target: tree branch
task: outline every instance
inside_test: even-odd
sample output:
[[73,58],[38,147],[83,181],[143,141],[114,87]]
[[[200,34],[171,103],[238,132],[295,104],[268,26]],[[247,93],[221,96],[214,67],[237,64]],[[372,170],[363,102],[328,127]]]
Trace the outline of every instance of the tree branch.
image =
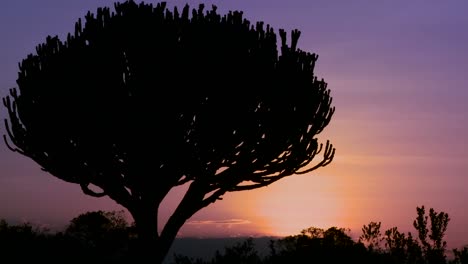
[[183,176],[183,178],[178,180],[178,182],[173,186],[176,187],[174,186],[179,186],[184,184],[190,181],[191,179],[192,181],[192,179],[186,176]]
[[189,218],[200,209],[204,207],[202,202],[205,192],[203,184],[197,181],[193,181],[190,185],[189,189],[187,191],[179,204],[164,226],[161,232],[160,239],[160,250],[163,252],[167,252],[176,236],[178,231],[182,226],[185,222]]
[[311,168],[307,169],[303,171],[296,171],[295,174],[304,174],[310,172],[319,168],[327,165],[332,162],[335,152],[335,148],[333,148],[333,145],[328,142],[330,141],[327,141],[324,154],[323,156],[323,160],[316,165]]
[[255,180],[256,184],[246,185],[240,186],[236,186],[228,190],[231,191],[240,191],[251,190],[263,187],[271,184],[285,177],[292,175],[293,174],[286,171],[284,171],[278,175],[267,177],[263,177],[256,181]]
[[89,183],[80,183],[81,188],[83,192],[84,193],[90,196],[95,197],[103,197],[107,195],[104,191],[100,193],[95,192],[88,187]]
[[268,185],[286,176],[281,176],[283,177],[278,177],[278,178],[267,181],[265,181],[261,183],[253,184],[249,185],[237,186],[229,190],[234,192],[237,191],[242,191],[251,190],[263,187]]
[[[8,136],[14,145],[18,146],[15,137],[14,137],[7,119],[4,120],[5,125],[5,129],[7,133]],[[16,148],[10,147],[12,146],[8,143],[5,133],[3,136],[5,143],[10,150],[14,152],[17,152],[23,155],[25,155],[25,152],[15,147]],[[9,111],[11,116],[13,114],[9,109]],[[14,126],[14,124],[11,125]]]
[[[285,170],[277,175],[267,176],[275,172],[274,168],[270,169],[266,169],[260,172],[252,173],[252,177],[245,177],[236,184],[236,185],[245,181],[251,181],[256,183],[254,184],[246,185],[230,187],[226,187],[226,191],[221,191],[225,188],[221,188],[206,200],[207,204],[205,206],[212,202],[216,201],[219,197],[227,191],[242,191],[251,190],[263,187],[271,184],[277,181],[282,178],[296,174],[298,175],[307,173],[315,170],[321,167],[328,165],[333,159],[335,153],[335,149],[332,144],[331,145],[328,140],[324,149],[323,160],[311,168],[306,170],[302,171],[291,172],[290,170]],[[322,143],[319,147],[315,152],[314,156],[323,150]],[[222,173],[231,174],[229,169]],[[271,166],[278,165],[276,162]],[[220,186],[220,184],[215,184],[215,186]],[[281,164],[282,162],[277,161]]]
[[[17,152],[23,155],[25,155],[25,152],[17,148],[13,148],[8,142],[7,137],[6,139],[6,135],[3,135],[3,138],[6,145],[8,149],[14,152]],[[8,133],[10,133],[9,131]],[[8,129],[7,130],[8,132]]]
[[227,190],[220,188],[207,198],[203,199],[203,200],[200,206],[200,209],[197,210],[199,210],[204,207],[208,206],[211,203],[213,203],[217,201],[218,200],[222,200],[221,196],[225,194],[227,191]]

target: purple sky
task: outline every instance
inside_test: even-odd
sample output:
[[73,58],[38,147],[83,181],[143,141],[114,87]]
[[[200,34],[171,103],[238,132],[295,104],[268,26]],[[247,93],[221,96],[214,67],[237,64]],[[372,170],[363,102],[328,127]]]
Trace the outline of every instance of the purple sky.
[[[468,1],[417,1],[357,1],[305,0],[299,1],[243,0],[239,1],[204,1],[208,8],[215,3],[220,13],[235,9],[244,11],[245,17],[252,21],[264,21],[275,28],[300,29],[302,33],[299,48],[320,54],[315,73],[328,81],[337,111],[330,124],[319,137],[322,142],[329,138],[338,150],[333,164],[308,176],[295,176],[280,181],[266,188],[253,191],[226,195],[224,199],[196,214],[181,231],[181,235],[211,236],[228,235],[294,234],[310,226],[326,228],[331,226],[348,227],[357,234],[362,226],[372,221],[382,221],[383,229],[397,226],[403,231],[412,231],[412,222],[416,215],[416,206],[424,205],[448,213],[451,219],[447,234],[449,248],[468,244],[468,217],[467,211],[468,161],[468,28]],[[121,210],[119,206],[107,198],[91,198],[82,194],[79,186],[63,182],[41,171],[37,165],[28,159],[10,151],[0,143],[0,218],[61,226],[78,214],[91,210]],[[59,0],[3,0],[0,9],[0,92],[2,97],[7,94],[7,89],[16,85],[18,63],[49,35],[63,36],[74,29],[74,22],[89,10],[95,11],[98,6],[112,6],[114,1],[94,0],[67,1]],[[176,190],[167,200],[161,209],[162,219],[166,218],[183,190]],[[171,1],[169,6],[177,5],[181,7],[187,2],[195,8],[200,1]],[[1,111],[0,115],[3,119],[6,111]]]

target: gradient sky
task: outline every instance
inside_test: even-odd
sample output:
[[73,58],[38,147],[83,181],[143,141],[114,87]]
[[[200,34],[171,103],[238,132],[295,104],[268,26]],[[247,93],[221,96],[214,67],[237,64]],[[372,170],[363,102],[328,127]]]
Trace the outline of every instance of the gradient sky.
[[[300,29],[302,33],[299,45],[301,49],[320,54],[315,73],[327,81],[333,95],[336,112],[330,124],[318,138],[323,142],[329,138],[337,149],[335,160],[327,167],[308,175],[291,176],[263,189],[226,195],[224,199],[197,213],[179,232],[184,236],[290,235],[310,226],[325,228],[333,226],[346,227],[359,234],[361,226],[372,221],[382,221],[383,230],[397,225],[401,231],[413,231],[412,222],[416,215],[416,206],[424,206],[448,213],[451,219],[446,236],[450,248],[468,244],[468,103],[468,5],[468,1],[461,0],[439,1],[419,0],[409,1],[319,0],[261,1],[244,0],[240,1],[205,1],[206,5],[217,4],[220,14],[230,10],[241,10],[250,21],[264,21],[275,28]],[[86,197],[78,185],[67,183],[45,173],[31,160],[9,150],[0,143],[0,217],[13,221],[26,221],[60,228],[78,214],[92,210],[122,210],[111,199]],[[16,86],[18,63],[49,35],[63,36],[74,29],[74,23],[89,10],[95,11],[98,6],[112,6],[114,1],[96,0],[2,0],[0,8],[0,92],[3,98],[9,88]],[[160,209],[162,220],[166,219],[183,192],[182,187],[173,192]],[[189,4],[195,8],[201,1],[170,1],[169,6]],[[6,133],[2,124],[1,134]],[[3,109],[0,116],[6,117]]]

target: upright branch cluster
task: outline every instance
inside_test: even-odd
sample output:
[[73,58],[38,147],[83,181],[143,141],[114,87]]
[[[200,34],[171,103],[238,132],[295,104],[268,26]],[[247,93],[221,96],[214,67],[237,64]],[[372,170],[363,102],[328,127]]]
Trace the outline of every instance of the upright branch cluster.
[[[65,41],[49,36],[44,43],[37,46],[35,54],[31,54],[19,64],[18,90],[13,89],[4,101],[10,117],[5,122],[8,134],[4,137],[10,149],[29,157],[39,164],[44,170],[65,181],[80,184],[85,194],[98,197],[107,195],[128,209],[138,220],[141,210],[156,209],[173,186],[191,183],[186,195],[172,217],[185,220],[198,210],[219,199],[225,192],[248,190],[265,186],[290,175],[307,173],[331,162],[335,151],[331,144],[320,145],[315,137],[328,125],[333,113],[332,100],[326,83],[315,76],[313,70],[318,56],[296,48],[300,33],[295,29],[291,34],[291,41],[288,46],[286,31],[279,30],[281,40],[280,55],[277,49],[277,38],[273,28],[260,22],[252,25],[239,10],[220,16],[214,7],[205,13],[203,5],[190,11],[188,4],[180,11],[175,7],[171,12],[163,2],[156,5],[128,1],[115,4],[115,12],[107,8],[98,8],[97,15],[88,12],[83,26],[81,19],[76,23],[74,33],[68,35]],[[314,165],[310,163],[322,151],[323,159]],[[173,220],[173,226],[180,226],[180,221]],[[101,192],[89,185],[100,187]]]

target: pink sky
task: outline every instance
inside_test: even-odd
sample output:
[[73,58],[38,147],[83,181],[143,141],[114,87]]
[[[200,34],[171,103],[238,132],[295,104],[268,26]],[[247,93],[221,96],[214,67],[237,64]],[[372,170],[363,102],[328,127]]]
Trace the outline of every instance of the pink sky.
[[[266,1],[206,1],[207,5],[216,4],[221,13],[234,9],[243,10],[246,17],[252,21],[262,20],[276,28],[300,29],[302,33],[299,48],[320,54],[315,73],[327,81],[332,92],[336,112],[330,124],[318,137],[323,143],[329,138],[337,149],[335,160],[329,166],[310,175],[292,176],[263,189],[226,195],[223,200],[197,213],[179,233],[184,236],[289,235],[311,226],[326,228],[334,226],[351,228],[354,233],[359,233],[362,226],[372,221],[381,221],[384,229],[397,226],[404,231],[413,231],[412,222],[416,215],[416,206],[424,206],[448,213],[451,219],[447,233],[450,248],[468,244],[468,218],[467,209],[468,193],[465,189],[468,185],[468,77],[468,18],[464,12],[468,7],[467,1],[370,1]],[[0,148],[0,218],[60,226],[81,213],[92,210],[118,210],[123,209],[107,198],[91,198],[82,194],[79,186],[63,182],[41,171],[39,167],[28,159],[10,151],[2,144]],[[75,1],[71,4],[56,0],[37,1],[33,0],[6,0],[0,10],[0,84],[2,96],[15,84],[18,63],[50,34],[62,36],[73,29],[74,22],[89,10],[95,10],[98,6],[111,5],[113,1]],[[183,190],[182,186],[168,197],[161,209],[162,219],[166,219]],[[186,1],[170,1],[180,6]],[[194,8],[199,1],[188,1]]]

